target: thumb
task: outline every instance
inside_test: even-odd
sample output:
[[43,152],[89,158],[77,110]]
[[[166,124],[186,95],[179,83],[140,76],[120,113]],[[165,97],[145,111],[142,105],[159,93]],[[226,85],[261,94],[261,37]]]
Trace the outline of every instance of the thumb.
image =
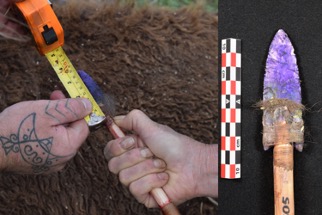
[[114,122],[120,127],[127,130],[133,131],[143,138],[147,136],[147,135],[151,136],[151,132],[157,131],[158,123],[155,122],[150,119],[146,114],[139,110],[135,109],[125,116],[118,116],[114,117]]
[[92,106],[91,102],[87,99],[83,98],[76,98],[72,99],[71,98],[67,99],[53,100],[48,101],[48,103],[45,109],[45,112],[48,118],[49,117],[54,123],[54,125],[64,124],[69,123],[82,119],[86,116],[90,114],[92,110]]

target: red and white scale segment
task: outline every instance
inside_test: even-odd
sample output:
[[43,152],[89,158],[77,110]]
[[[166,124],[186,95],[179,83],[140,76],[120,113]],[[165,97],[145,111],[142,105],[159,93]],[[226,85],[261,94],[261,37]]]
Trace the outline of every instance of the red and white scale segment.
[[239,39],[230,38],[228,39],[223,39],[221,45],[221,148],[220,146],[221,155],[220,164],[221,178],[230,179],[236,179],[241,178],[241,40]]

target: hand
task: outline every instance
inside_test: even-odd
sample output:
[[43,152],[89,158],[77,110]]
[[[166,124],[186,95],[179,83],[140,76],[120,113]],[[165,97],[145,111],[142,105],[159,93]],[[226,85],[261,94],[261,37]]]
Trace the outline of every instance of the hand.
[[105,157],[109,160],[108,164],[110,171],[119,176],[119,180],[126,186],[139,202],[143,203],[147,208],[157,207],[157,203],[149,193],[153,188],[162,187],[168,196],[176,205],[195,197],[206,196],[217,197],[218,193],[218,162],[217,157],[218,149],[216,144],[207,145],[180,134],[168,127],[157,123],[148,118],[142,111],[134,110],[127,115],[115,117],[115,123],[122,128],[134,132],[134,134],[121,138],[109,141],[104,150]]
[[83,118],[91,112],[92,106],[89,100],[80,98],[74,99],[66,99],[62,92],[58,91],[54,91],[51,95],[51,100],[27,101],[18,103],[7,108],[0,114],[0,170],[18,173],[48,173],[60,170],[64,167],[66,162],[72,158],[76,153],[78,149],[88,136],[89,130],[87,124]]
[[1,0],[0,3],[0,35],[5,36],[3,37],[8,38],[20,41],[24,41],[28,40],[28,37],[24,35],[24,32],[22,26],[23,26],[22,22],[21,22],[14,18],[12,14],[11,13],[13,5],[15,2],[24,1],[22,0]]

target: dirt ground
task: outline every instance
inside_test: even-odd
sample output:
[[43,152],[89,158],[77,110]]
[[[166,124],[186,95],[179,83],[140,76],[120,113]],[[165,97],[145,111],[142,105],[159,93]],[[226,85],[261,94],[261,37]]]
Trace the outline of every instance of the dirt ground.
[[[135,9],[132,5],[125,6],[98,4],[80,1],[76,4],[72,3],[54,8],[65,30],[65,42],[64,49],[76,68],[84,70],[91,74],[103,89],[114,96],[116,103],[116,114],[125,114],[135,108],[141,109],[157,122],[166,124],[179,132],[208,144],[217,143],[218,97],[217,68],[217,16],[204,11],[195,7],[185,8],[175,11],[158,8],[147,8]],[[57,215],[68,214],[72,215],[89,214],[129,215],[160,214],[158,209],[147,209],[133,198],[126,188],[121,185],[116,176],[109,172],[103,154],[103,149],[106,142],[113,137],[102,129],[92,133],[74,158],[62,172],[45,176],[0,174],[0,214],[50,214]],[[23,100],[48,99],[51,91],[63,88],[45,57],[39,55],[32,42],[22,43],[0,39],[0,111],[8,106]],[[178,206],[183,214],[216,214],[217,207],[206,198],[197,198]]]

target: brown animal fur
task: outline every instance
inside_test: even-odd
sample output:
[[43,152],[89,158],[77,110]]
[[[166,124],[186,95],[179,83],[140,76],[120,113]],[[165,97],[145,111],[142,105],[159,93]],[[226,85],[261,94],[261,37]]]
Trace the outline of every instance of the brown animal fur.
[[[141,109],[157,122],[166,124],[180,132],[205,143],[217,143],[216,122],[218,118],[217,103],[217,16],[206,12],[199,8],[193,7],[181,9],[177,11],[149,7],[138,9],[130,4],[126,6],[89,3],[77,1],[60,7],[56,5],[54,8],[65,30],[65,42],[64,49],[76,68],[86,70],[102,86],[105,91],[113,94],[116,100],[117,114],[124,114],[135,108]],[[160,214],[159,210],[149,210],[135,200],[126,188],[120,184],[117,177],[108,171],[107,163],[103,155],[103,147],[112,138],[105,129],[101,129],[91,134],[73,160],[59,174],[28,176],[5,174],[0,174],[0,214],[101,214],[115,214],[119,215],[138,214]],[[56,89],[64,89],[44,56],[39,55],[32,42],[22,43],[0,39],[0,111],[8,106],[23,100],[48,99],[50,92]],[[216,214],[216,208],[205,198],[197,198],[181,205],[180,209],[183,214]],[[199,205],[203,205],[202,213]]]

